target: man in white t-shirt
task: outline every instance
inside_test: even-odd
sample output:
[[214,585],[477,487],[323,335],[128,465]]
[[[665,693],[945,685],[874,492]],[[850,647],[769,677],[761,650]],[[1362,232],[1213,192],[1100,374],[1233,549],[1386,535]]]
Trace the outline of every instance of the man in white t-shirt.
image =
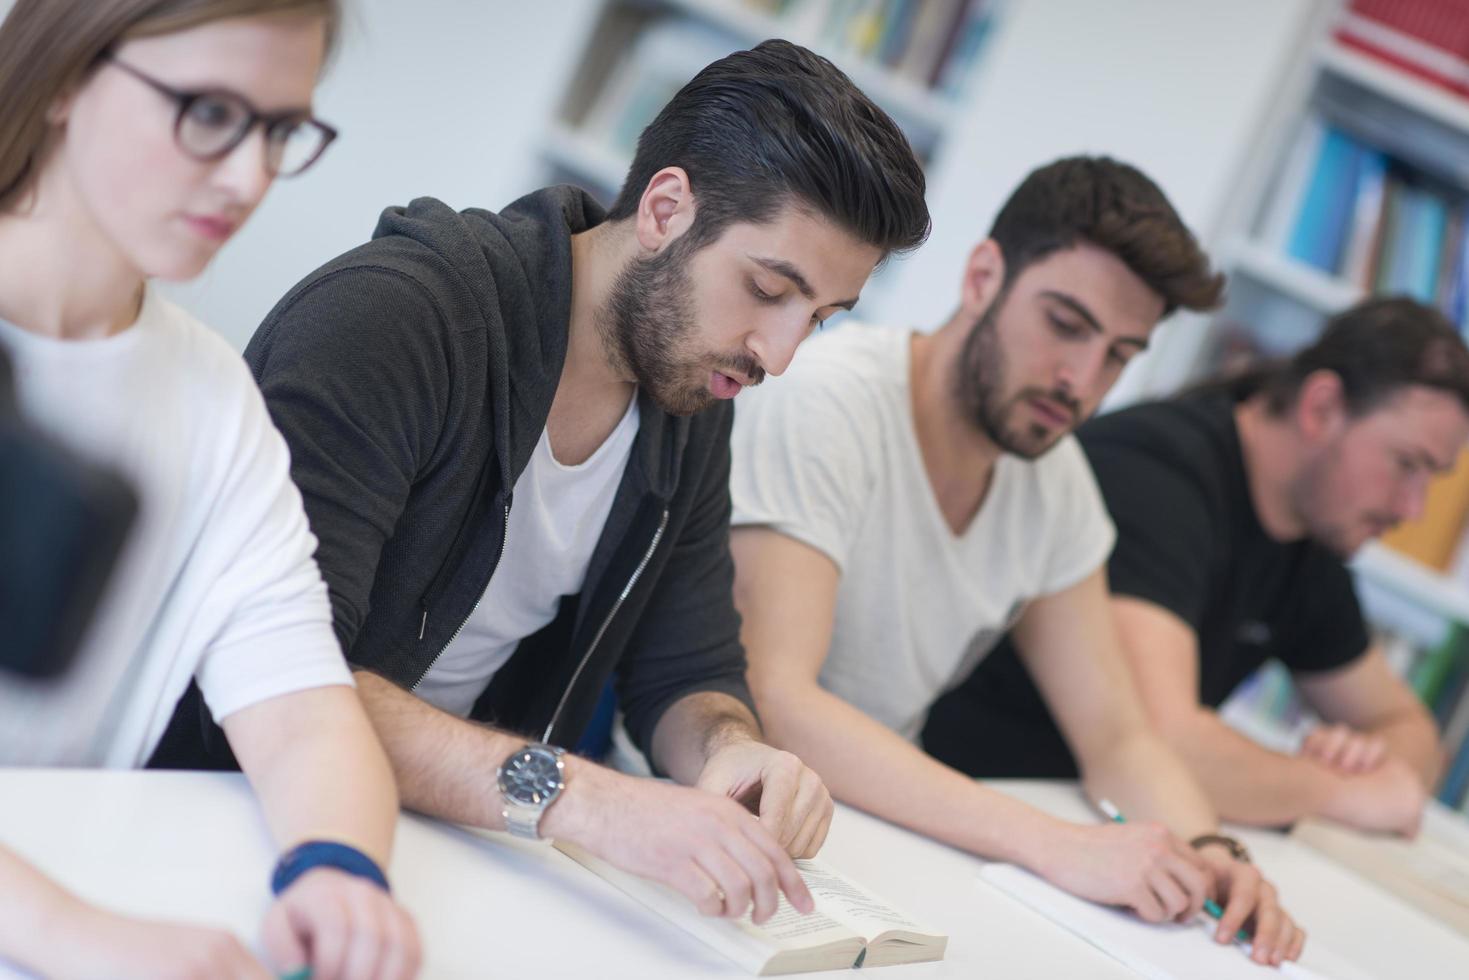
[[[1195,915],[1207,893],[1224,899],[1216,939],[1230,941],[1238,927],[1252,923],[1258,962],[1298,957],[1303,938],[1236,842],[1217,833],[1217,816],[1188,770],[1148,726],[1110,619],[1105,569],[1115,532],[1086,461],[1070,431],[1095,410],[1129,358],[1144,349],[1157,322],[1177,307],[1214,307],[1223,284],[1160,190],[1137,169],[1103,158],[1072,158],[1035,170],[1015,192],[965,266],[959,310],[934,334],[854,324],[810,342],[781,385],[748,393],[738,408],[732,443],[733,554],[751,686],[773,742],[800,755],[839,799],[973,853],[1020,864],[1081,897],[1132,908],[1149,922]],[[929,705],[959,681],[1008,629],[1081,762],[1088,791],[1142,822],[1080,826],[1056,820],[938,763],[915,744]]]

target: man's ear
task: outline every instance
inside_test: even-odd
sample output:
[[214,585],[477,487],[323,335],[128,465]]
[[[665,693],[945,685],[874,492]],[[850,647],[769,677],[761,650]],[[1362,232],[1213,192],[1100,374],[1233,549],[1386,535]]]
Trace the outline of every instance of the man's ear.
[[687,231],[694,221],[696,206],[688,175],[681,167],[666,167],[653,175],[644,190],[636,214],[635,232],[640,247],[651,252],[659,252]]
[[1005,260],[998,244],[992,239],[985,239],[973,249],[965,265],[961,287],[960,307],[968,317],[976,320],[986,312],[1004,287],[1006,270]]
[[1349,416],[1342,379],[1333,371],[1321,369],[1310,373],[1301,383],[1293,410],[1293,419],[1298,430],[1310,445],[1320,445],[1335,438],[1347,424]]

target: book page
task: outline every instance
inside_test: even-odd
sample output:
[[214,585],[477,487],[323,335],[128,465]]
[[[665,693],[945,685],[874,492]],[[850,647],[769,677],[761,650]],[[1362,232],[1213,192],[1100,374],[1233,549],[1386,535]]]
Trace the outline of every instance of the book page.
[[897,930],[933,935],[938,934],[925,928],[860,886],[826,866],[814,860],[797,860],[796,864],[816,901],[818,909],[850,928],[864,939],[869,941],[886,932]]
[[730,921],[749,934],[782,949],[797,949],[850,939],[865,939],[852,929],[825,913],[819,901],[815,910],[807,915],[796,910],[782,894],[775,914],[763,924],[755,924],[749,912],[739,919]]
[[1203,916],[1191,924],[1147,924],[1130,912],[1089,902],[1063,891],[1024,870],[1008,864],[987,864],[981,871],[979,881],[999,889],[1150,980],[1269,980],[1283,976],[1306,980],[1368,980],[1365,974],[1320,945],[1319,940],[1309,940],[1301,963],[1286,963],[1278,970],[1249,961],[1246,947],[1237,944],[1221,945],[1212,940],[1214,923]]

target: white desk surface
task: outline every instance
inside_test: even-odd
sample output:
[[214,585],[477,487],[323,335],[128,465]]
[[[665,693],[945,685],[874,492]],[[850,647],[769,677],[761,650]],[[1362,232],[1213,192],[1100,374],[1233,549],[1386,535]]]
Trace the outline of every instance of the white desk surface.
[[[1358,969],[1384,980],[1446,980],[1469,977],[1469,939],[1308,847],[1278,832],[1233,826],[1227,829],[1248,847],[1256,864],[1278,888],[1283,906],[1307,930],[1308,963],[1310,942],[1321,941],[1338,957],[1352,962]],[[1080,821],[1098,819],[1073,782],[1001,780],[989,784],[1061,817]],[[1443,839],[1457,839],[1469,846],[1469,831],[1459,819],[1435,804],[1425,822]]]
[[[0,769],[0,841],[89,899],[129,912],[225,926],[252,944],[269,899],[266,881],[274,852],[247,786],[239,775],[162,772],[100,772]],[[396,894],[416,917],[426,947],[424,977],[732,978],[745,975],[724,959],[550,848],[405,815],[400,823],[391,875]],[[891,978],[1126,978],[1131,972],[1085,943],[976,880],[979,860],[841,807],[821,859],[951,936],[944,962],[883,969]],[[1309,932],[1372,974],[1387,978],[1431,978],[1469,975],[1469,941],[1279,834],[1240,832]],[[1009,781],[996,785],[1058,815],[1095,820],[1072,783]]]

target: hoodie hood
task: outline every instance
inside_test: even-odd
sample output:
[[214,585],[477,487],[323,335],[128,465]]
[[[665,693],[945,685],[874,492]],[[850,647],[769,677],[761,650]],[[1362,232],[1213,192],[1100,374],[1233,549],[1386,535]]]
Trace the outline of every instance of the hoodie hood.
[[[500,437],[502,476],[508,486],[527,464],[541,432],[518,431],[526,425],[544,425],[563,368],[570,325],[572,274],[570,236],[595,227],[605,219],[605,211],[584,190],[561,184],[527,194],[498,213],[472,208],[458,213],[438,199],[424,197],[384,210],[373,233],[374,240],[394,236],[414,242],[431,251],[474,299],[487,340],[491,404],[502,429]],[[506,324],[536,323],[536,330],[506,330]]]

